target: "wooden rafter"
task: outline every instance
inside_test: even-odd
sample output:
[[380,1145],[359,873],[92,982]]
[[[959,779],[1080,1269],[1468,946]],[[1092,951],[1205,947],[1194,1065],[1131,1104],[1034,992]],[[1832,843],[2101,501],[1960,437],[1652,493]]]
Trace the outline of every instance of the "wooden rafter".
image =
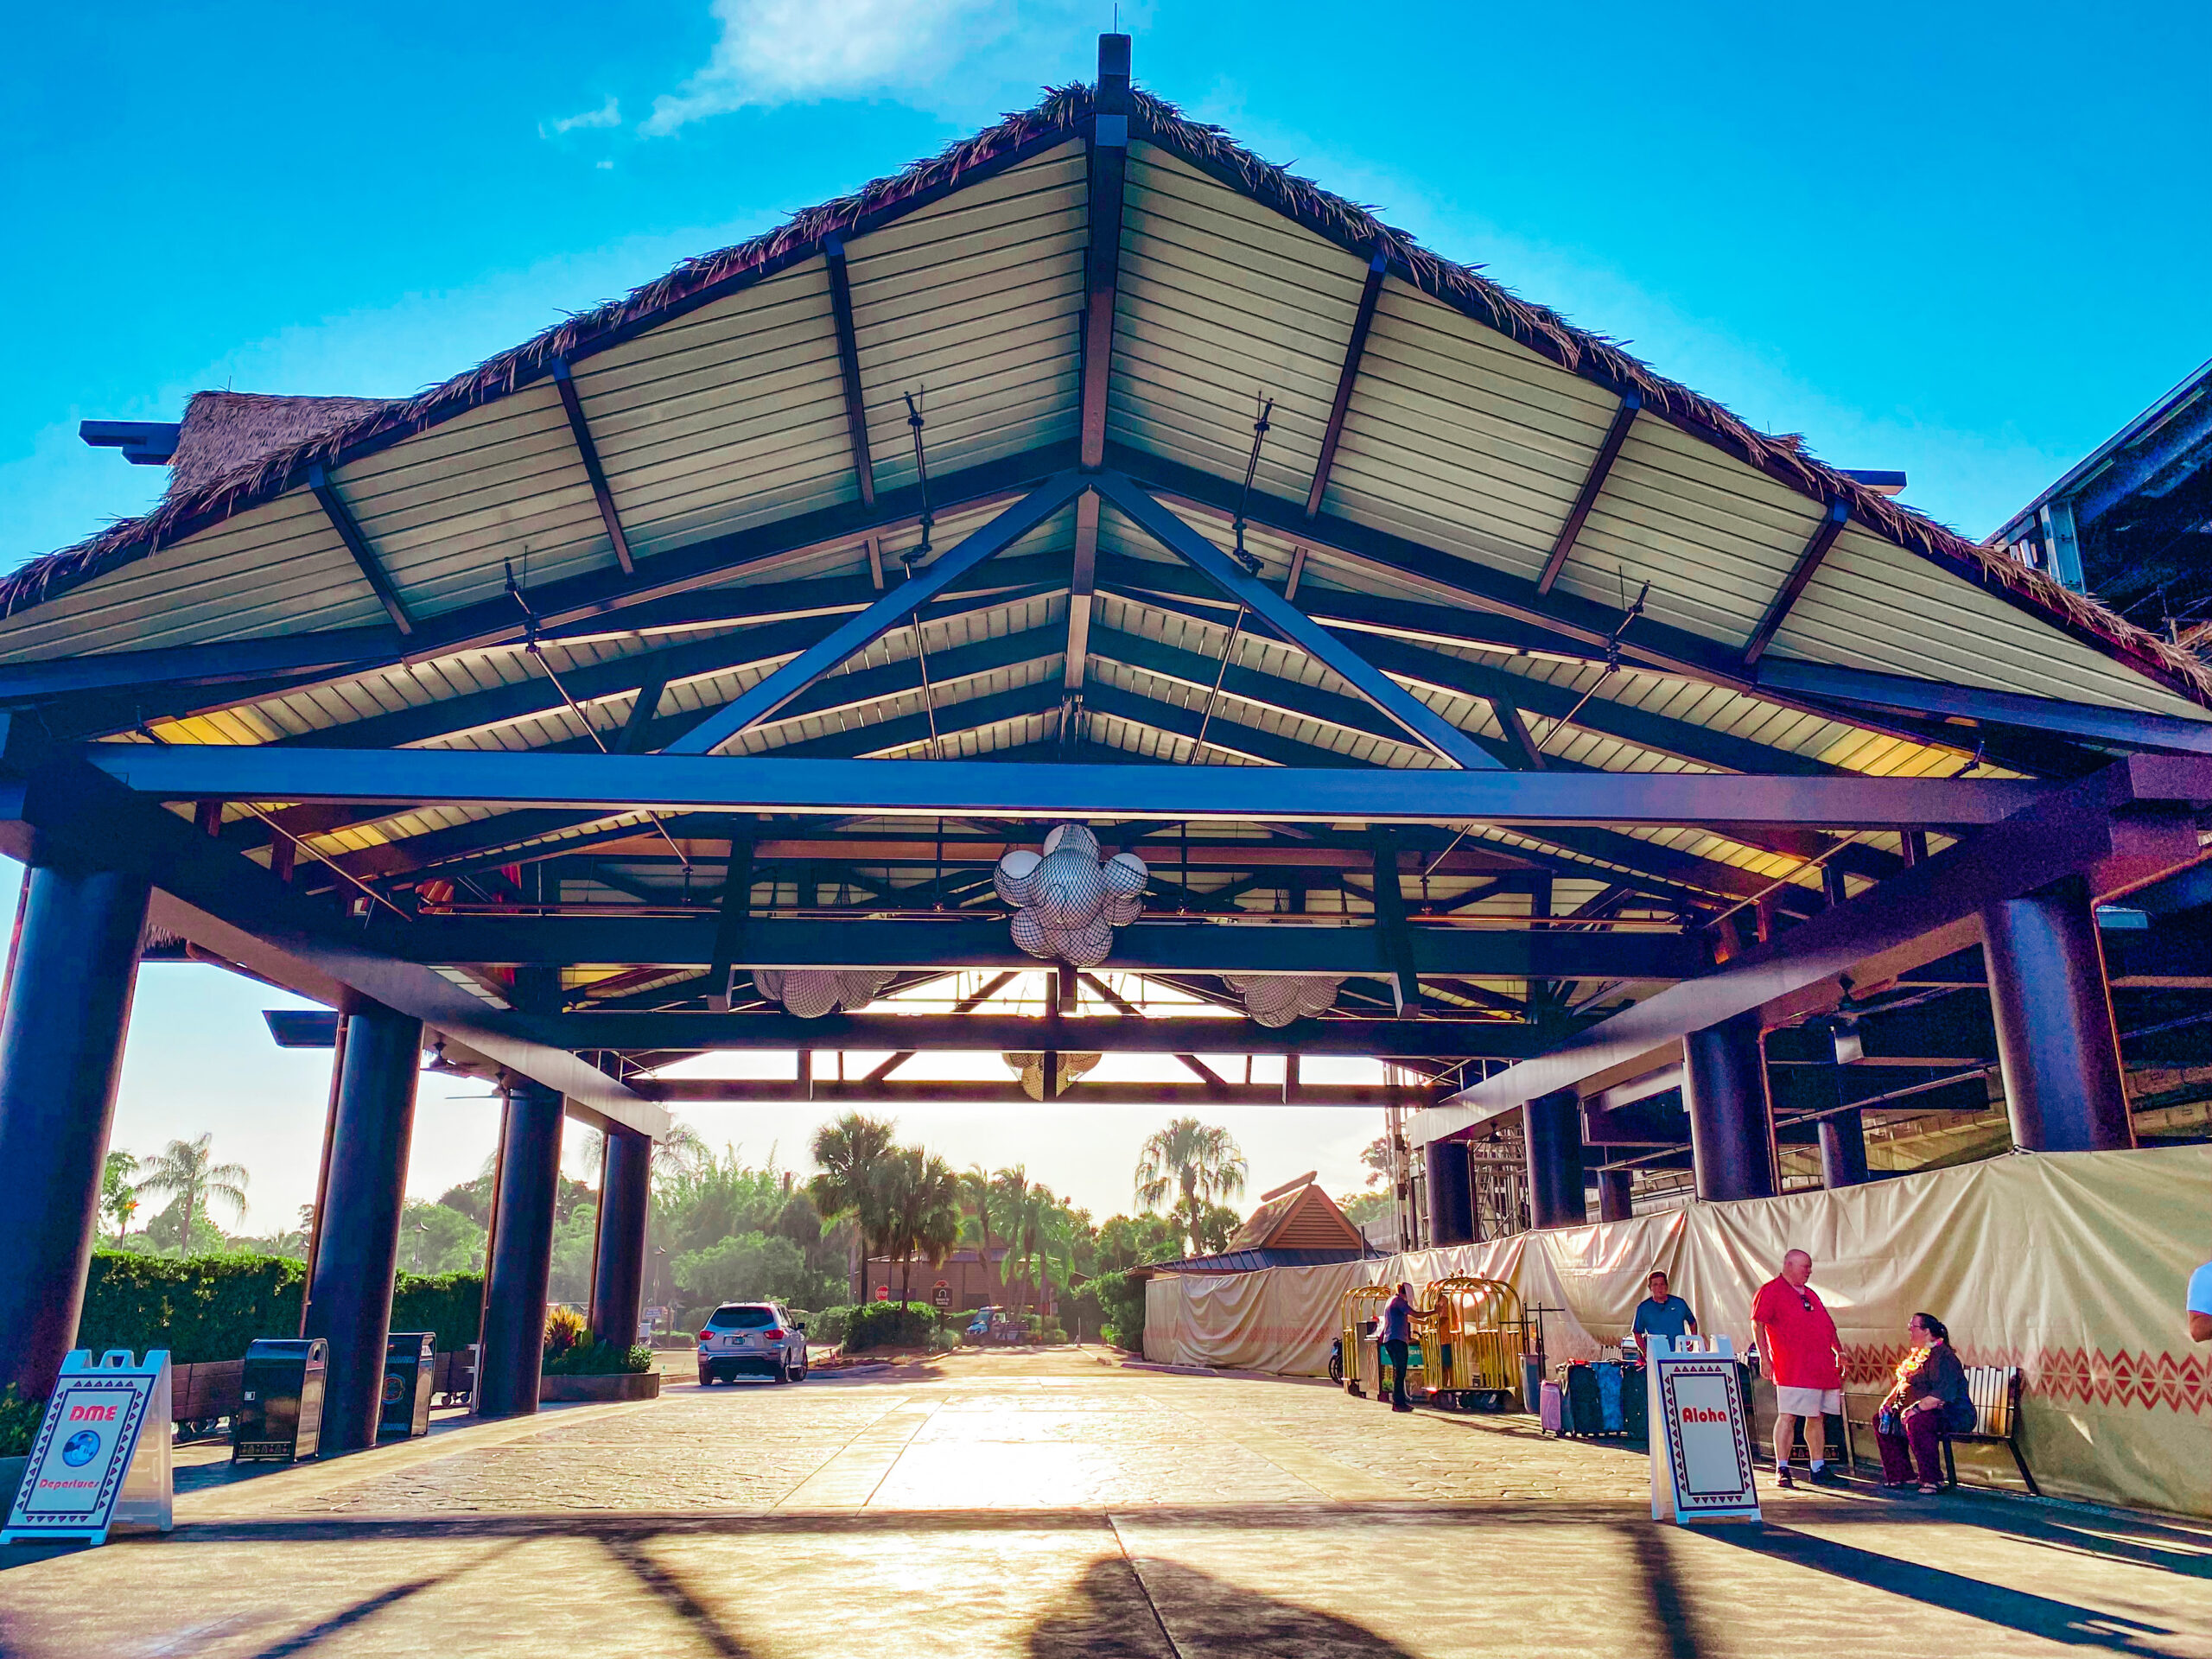
[[1615,415],[1538,578],[1535,591],[1539,595],[1548,594],[1575,546],[1583,526],[1599,496],[1643,404],[1640,394],[1631,390],[1624,394]]
[[1790,609],[1816,572],[1849,520],[1849,504],[1839,499],[1830,503],[1786,578],[1748,639],[1741,656],[1742,665],[1747,670],[1754,667],[1789,615]]
[[340,538],[402,636],[414,635],[417,625],[353,513],[338,492],[325,467],[318,462],[309,469],[308,485],[331,526]]
[[551,365],[551,375],[603,524],[610,537],[619,566],[625,576],[636,574],[632,555],[567,360],[556,359]]

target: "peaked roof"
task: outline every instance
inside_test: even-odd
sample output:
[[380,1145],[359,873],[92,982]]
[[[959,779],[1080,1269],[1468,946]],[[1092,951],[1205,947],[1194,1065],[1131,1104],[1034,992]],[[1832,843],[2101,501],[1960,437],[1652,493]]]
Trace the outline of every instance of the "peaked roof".
[[[299,485],[310,464],[353,461],[548,378],[556,361],[576,359],[615,345],[820,254],[825,235],[861,235],[990,175],[1080,137],[1093,99],[1089,86],[1052,88],[1039,104],[855,194],[798,213],[778,230],[688,262],[625,297],[571,317],[529,341],[412,398],[370,406],[335,428],[304,435],[175,490],[154,512],[118,523],[82,543],[30,562],[0,582],[0,614],[15,614],[168,546]],[[1390,273],[1575,375],[1615,392],[1639,395],[1644,410],[1806,497],[1847,505],[1855,523],[2101,650],[2199,702],[2212,706],[2212,667],[1993,548],[1984,548],[1815,459],[1795,436],[1762,434],[1719,404],[1662,376],[1616,345],[1512,294],[1474,269],[1443,259],[1365,210],[1246,151],[1218,128],[1186,120],[1171,104],[1135,92],[1131,133],[1352,254],[1386,258]]]
[[1364,1237],[1319,1185],[1309,1182],[1259,1205],[1226,1246],[1227,1252],[1274,1249],[1344,1249],[1357,1252],[1363,1247]]

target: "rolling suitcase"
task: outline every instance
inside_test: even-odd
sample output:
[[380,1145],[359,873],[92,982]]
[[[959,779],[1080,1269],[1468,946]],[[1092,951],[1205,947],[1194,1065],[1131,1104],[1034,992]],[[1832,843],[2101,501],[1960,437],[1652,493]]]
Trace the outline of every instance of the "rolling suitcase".
[[1618,1433],[1624,1431],[1624,1373],[1622,1365],[1617,1362],[1600,1361],[1592,1367],[1598,1386],[1599,1414],[1599,1432]]
[[1629,1435],[1638,1440],[1648,1439],[1648,1381],[1645,1367],[1624,1365],[1622,1371],[1622,1398],[1624,1430]]
[[1579,1361],[1567,1366],[1565,1389],[1567,1425],[1562,1432],[1571,1434],[1589,1435],[1603,1432],[1603,1417],[1599,1383],[1594,1366]]
[[1541,1382],[1540,1389],[1540,1420],[1541,1431],[1556,1436],[1568,1432],[1565,1416],[1565,1395],[1560,1383],[1548,1380]]

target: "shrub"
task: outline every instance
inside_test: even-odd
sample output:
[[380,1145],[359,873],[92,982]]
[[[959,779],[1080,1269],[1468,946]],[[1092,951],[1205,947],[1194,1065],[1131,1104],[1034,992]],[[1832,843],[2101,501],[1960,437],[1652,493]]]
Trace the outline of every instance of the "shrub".
[[420,1275],[402,1272],[397,1277],[390,1328],[395,1331],[427,1331],[433,1332],[437,1351],[462,1351],[479,1339],[484,1291],[484,1275],[478,1272],[457,1271],[442,1274]]
[[655,1368],[652,1349],[642,1346],[626,1346],[602,1341],[573,1343],[557,1351],[549,1350],[542,1368],[543,1375],[563,1376],[601,1376],[651,1372]]
[[[257,1338],[291,1336],[299,1332],[305,1279],[304,1265],[296,1260],[240,1254],[179,1258],[105,1249],[92,1256],[84,1306],[73,1346],[99,1354],[111,1349],[127,1349],[136,1354],[166,1346],[175,1363],[237,1359]],[[454,1273],[437,1275],[397,1275],[391,1329],[432,1332],[439,1351],[462,1349],[478,1339],[484,1278],[477,1273]]]
[[15,1384],[10,1383],[0,1391],[0,1457],[20,1457],[29,1453],[44,1413],[45,1401],[34,1402],[19,1399]]
[[575,1309],[555,1304],[547,1308],[543,1341],[543,1352],[548,1363],[556,1362],[579,1347],[591,1347],[588,1323]]
[[1068,1341],[1066,1331],[1057,1319],[1046,1317],[1039,1321],[1035,1339],[1041,1344],[1061,1344]]
[[1084,1287],[1092,1294],[1102,1318],[1101,1339],[1133,1351],[1142,1351],[1145,1312],[1145,1285],[1126,1271],[1096,1275]]
[[874,1302],[848,1309],[843,1341],[846,1352],[885,1348],[927,1348],[938,1328],[938,1310],[927,1304]]

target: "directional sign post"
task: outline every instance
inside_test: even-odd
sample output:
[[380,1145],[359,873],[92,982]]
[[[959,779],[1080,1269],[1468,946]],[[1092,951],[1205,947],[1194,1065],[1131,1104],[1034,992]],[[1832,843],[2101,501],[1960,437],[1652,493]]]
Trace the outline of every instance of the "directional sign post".
[[1709,1338],[1650,1337],[1647,1367],[1653,1517],[1684,1525],[1706,1519],[1762,1519],[1754,1483],[1751,1440],[1740,1380],[1727,1336]]
[[73,1351],[67,1357],[29,1458],[0,1543],[78,1541],[100,1545],[117,1522],[149,1524],[167,1531],[173,1524],[170,1370],[168,1351],[149,1351],[143,1363],[134,1364],[130,1351],[109,1351],[95,1365],[88,1351]]

